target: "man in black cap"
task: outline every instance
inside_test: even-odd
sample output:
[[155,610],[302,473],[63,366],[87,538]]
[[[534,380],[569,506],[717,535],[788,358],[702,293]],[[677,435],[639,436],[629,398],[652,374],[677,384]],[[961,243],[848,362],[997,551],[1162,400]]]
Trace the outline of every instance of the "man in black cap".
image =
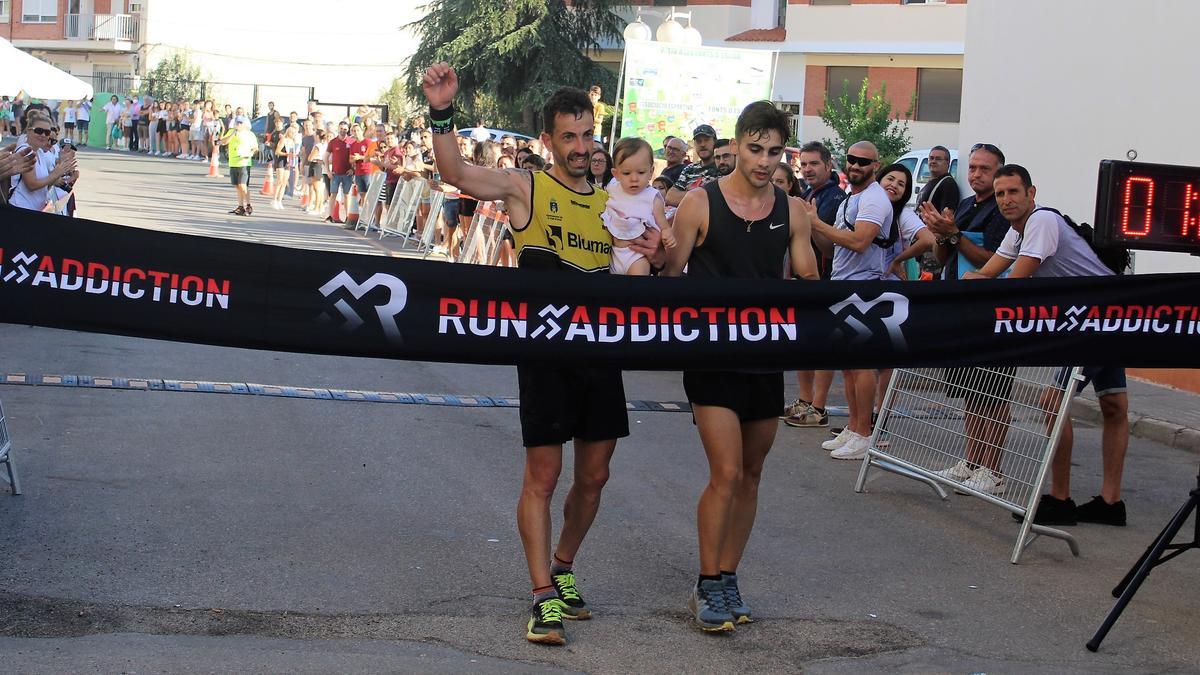
[[706,123],[696,127],[693,133],[693,139],[696,155],[699,161],[688,165],[681,173],[675,183],[666,195],[666,203],[671,206],[677,206],[689,190],[701,186],[710,181],[717,179],[720,175],[715,159],[714,148],[717,137],[715,129]]

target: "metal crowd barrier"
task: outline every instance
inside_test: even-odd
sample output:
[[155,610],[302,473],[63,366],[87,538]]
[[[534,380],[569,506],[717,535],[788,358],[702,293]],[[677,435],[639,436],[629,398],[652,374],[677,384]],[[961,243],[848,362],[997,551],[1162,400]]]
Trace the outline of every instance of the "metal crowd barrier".
[[423,258],[428,257],[433,251],[436,244],[438,228],[438,221],[445,198],[445,193],[439,190],[431,191],[428,214],[423,225],[420,238],[417,244],[417,249],[423,251]]
[[[1040,535],[1065,540],[1074,556],[1080,554],[1076,540],[1064,531],[1032,523],[1050,464],[1080,376],[1080,368],[1040,367],[977,367],[896,369],[882,402],[868,453],[862,464],[854,491],[864,492],[872,466],[926,483],[943,499],[948,498],[943,486],[984,500],[1024,518],[1009,562],[1017,564],[1024,549]],[[997,459],[1004,488],[997,493],[986,490],[965,473]]]
[[488,265],[495,265],[498,261],[503,232],[508,228],[509,219],[506,213],[502,212],[494,202],[486,202],[480,201],[467,233],[464,238],[464,247],[462,255],[457,258],[457,262],[461,262]]
[[355,231],[361,228],[368,232],[375,224],[376,205],[378,204],[387,176],[382,172],[375,172],[371,177],[359,216],[359,220],[356,226]]
[[420,195],[423,181],[401,179],[397,186],[398,192],[388,210],[387,215],[380,227],[380,240],[387,236],[399,236],[405,240],[403,245],[407,245],[411,237],[420,200]]
[[14,496],[21,494],[20,480],[11,455],[11,439],[7,430],[6,419],[2,404],[0,402],[0,465],[4,466],[6,475],[0,473],[0,478],[10,485]]

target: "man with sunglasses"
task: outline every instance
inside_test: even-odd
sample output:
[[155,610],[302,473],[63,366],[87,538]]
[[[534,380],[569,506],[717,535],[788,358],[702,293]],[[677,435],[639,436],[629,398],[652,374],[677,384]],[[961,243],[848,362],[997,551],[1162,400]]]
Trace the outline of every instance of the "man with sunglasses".
[[[814,232],[824,252],[833,255],[832,280],[881,280],[886,274],[885,246],[890,246],[894,214],[893,206],[887,193],[876,181],[879,152],[870,141],[861,141],[849,147],[845,159],[846,175],[851,187],[849,197],[839,206],[834,224],[827,224],[817,218],[815,203],[808,206]],[[852,460],[864,457],[870,443],[872,413],[877,380],[876,370],[870,369],[842,371],[850,416],[849,422],[839,435],[821,445],[835,459]]]
[[[1004,153],[992,143],[978,143],[972,147],[968,162],[968,183],[974,193],[961,201],[955,211],[945,208],[940,210],[929,200],[919,205],[918,214],[936,237],[935,257],[943,267],[942,280],[956,281],[973,268],[983,267],[998,249],[1009,229],[1009,223],[999,211],[995,195],[993,178],[1005,161]],[[1010,416],[1009,397],[1011,393],[1015,368],[946,368],[947,397],[963,399],[966,439],[964,459],[939,472],[943,477],[961,481],[978,490],[992,494],[1000,494],[1005,490],[999,448],[1004,447]]]

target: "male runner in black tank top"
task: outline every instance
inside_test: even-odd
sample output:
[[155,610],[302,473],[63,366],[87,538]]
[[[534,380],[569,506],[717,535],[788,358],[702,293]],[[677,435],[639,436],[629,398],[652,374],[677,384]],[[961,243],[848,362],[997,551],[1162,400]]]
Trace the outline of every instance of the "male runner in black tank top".
[[[516,517],[533,586],[534,605],[525,625],[527,640],[544,644],[565,645],[562,619],[587,619],[591,614],[576,588],[572,564],[596,514],[617,438],[628,436],[628,423],[620,370],[609,368],[581,368],[564,365],[518,366],[522,433],[526,454],[524,480]],[[435,163],[443,180],[482,201],[503,200],[518,244],[519,267],[606,273],[608,261],[600,246],[575,246],[571,240],[606,237],[599,216],[607,196],[586,183],[588,164],[593,144],[593,108],[584,91],[564,87],[553,94],[544,107],[542,142],[553,151],[553,168],[536,176],[523,169],[496,170],[467,164],[461,157],[452,125],[452,102],[458,87],[457,76],[446,62],[430,66],[423,78],[423,89],[430,103]],[[561,469],[563,443],[574,439],[574,481],[565,501],[565,517],[552,564],[550,551],[551,528],[549,507]],[[630,247],[651,259],[658,255],[659,234],[649,227],[644,238]],[[546,194],[578,195],[574,200],[560,198],[561,206]],[[550,236],[551,227],[579,236]]]
[[[750,610],[740,598],[736,573],[755,520],[758,485],[765,458],[772,446],[784,400],[783,372],[735,371],[685,371],[684,386],[710,467],[710,478],[697,506],[700,576],[688,599],[689,610],[703,631],[733,630],[734,624],[751,622]],[[771,183],[790,131],[790,118],[766,100],[747,105],[738,119],[733,145],[737,163],[732,174],[686,193],[673,220],[678,244],[671,252],[666,274],[678,276],[686,264],[689,277],[718,278],[782,278],[786,253],[790,255],[792,276],[817,280],[818,271],[810,240],[810,227],[806,210]]]

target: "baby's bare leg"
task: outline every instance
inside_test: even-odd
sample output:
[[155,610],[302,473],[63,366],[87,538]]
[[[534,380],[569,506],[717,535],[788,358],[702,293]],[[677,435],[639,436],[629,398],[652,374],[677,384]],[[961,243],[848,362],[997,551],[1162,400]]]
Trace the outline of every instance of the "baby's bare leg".
[[649,261],[643,257],[639,257],[637,260],[630,264],[624,275],[635,276],[649,276],[651,271]]

